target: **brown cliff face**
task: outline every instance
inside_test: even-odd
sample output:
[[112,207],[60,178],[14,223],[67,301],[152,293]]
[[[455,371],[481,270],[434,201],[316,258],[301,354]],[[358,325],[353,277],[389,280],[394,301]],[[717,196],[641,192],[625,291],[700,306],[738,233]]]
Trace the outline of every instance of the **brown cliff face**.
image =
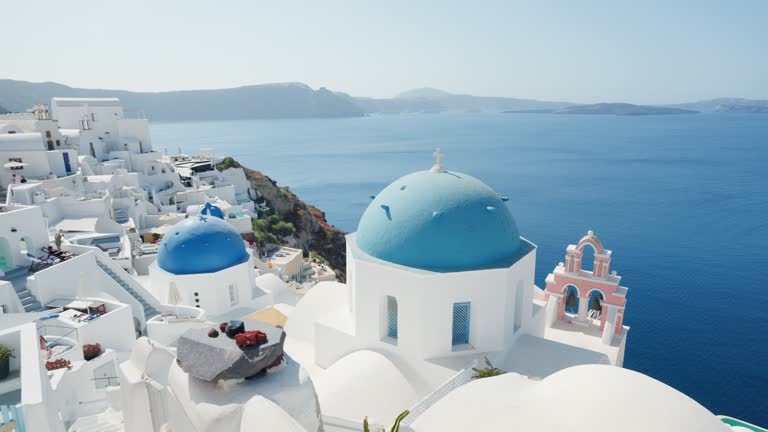
[[345,232],[329,224],[326,219],[324,212],[317,208],[304,202],[286,187],[279,187],[275,181],[258,171],[242,167],[251,187],[262,194],[271,204],[273,210],[287,221],[293,224],[296,230],[295,236],[299,246],[322,256],[337,273],[337,277],[341,282],[345,282],[346,258]]

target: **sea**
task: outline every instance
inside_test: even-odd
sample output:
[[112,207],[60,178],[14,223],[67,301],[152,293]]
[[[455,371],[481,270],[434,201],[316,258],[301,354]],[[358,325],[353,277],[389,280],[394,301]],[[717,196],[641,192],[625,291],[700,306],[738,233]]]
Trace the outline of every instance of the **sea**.
[[[566,248],[592,229],[613,253],[612,269],[617,270],[628,290],[625,324],[630,326],[624,366],[655,378],[689,395],[714,413],[732,416],[768,427],[768,114],[705,114],[654,116],[624,116],[476,113],[419,113],[334,119],[259,120],[169,123],[152,123],[153,148],[160,151],[194,153],[207,147],[268,175],[326,213],[329,222],[346,231],[353,231],[371,196],[402,175],[432,167],[436,147],[444,152],[443,167],[478,177],[509,200],[508,204],[522,235],[537,245],[536,284],[544,288],[546,275],[564,258]],[[600,392],[599,381],[583,392]]]

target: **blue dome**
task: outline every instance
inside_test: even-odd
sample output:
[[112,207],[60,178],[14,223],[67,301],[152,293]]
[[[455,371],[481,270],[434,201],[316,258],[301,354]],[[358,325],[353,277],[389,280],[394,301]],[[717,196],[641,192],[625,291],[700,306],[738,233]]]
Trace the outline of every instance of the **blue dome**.
[[233,227],[223,220],[212,216],[201,215],[188,218],[178,223],[168,230],[161,242],[157,258],[157,262],[160,268],[174,274],[192,274],[216,272],[247,261],[249,257],[240,235]]
[[200,214],[213,216],[220,219],[224,219],[224,214],[220,207],[213,205],[207,201],[202,209],[201,208]]
[[389,262],[417,268],[448,271],[460,271],[484,268],[515,257],[520,247],[520,237],[515,221],[503,200],[489,187],[474,177],[456,172],[443,172],[421,171],[400,178],[381,191],[373,200],[364,213],[359,223],[356,237],[359,248],[370,255]]

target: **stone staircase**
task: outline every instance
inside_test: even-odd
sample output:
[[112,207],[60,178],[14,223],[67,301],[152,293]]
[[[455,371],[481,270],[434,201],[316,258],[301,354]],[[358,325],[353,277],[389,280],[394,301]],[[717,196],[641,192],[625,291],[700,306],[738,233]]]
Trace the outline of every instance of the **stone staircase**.
[[20,267],[5,274],[3,278],[5,280],[11,281],[24,310],[24,312],[35,312],[45,310],[35,296],[26,288],[26,280],[27,276],[31,275],[27,267]]
[[145,320],[159,314],[159,311],[153,306],[130,286],[130,285],[125,279],[130,277],[124,270],[120,270],[122,274],[119,274],[99,259],[96,260],[97,265],[123,288],[143,306]]

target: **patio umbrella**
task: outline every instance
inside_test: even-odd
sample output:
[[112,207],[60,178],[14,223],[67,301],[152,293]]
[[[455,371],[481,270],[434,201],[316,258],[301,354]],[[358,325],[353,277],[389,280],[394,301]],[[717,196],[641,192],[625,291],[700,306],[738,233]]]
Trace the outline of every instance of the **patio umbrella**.
[[[167,299],[167,303],[174,306],[181,304],[183,300],[180,291],[175,283],[171,283],[169,289]],[[177,308],[174,307],[174,313],[178,316]]]
[[29,165],[28,163],[17,162],[15,161],[11,161],[6,163],[3,165],[5,168],[22,168]]

